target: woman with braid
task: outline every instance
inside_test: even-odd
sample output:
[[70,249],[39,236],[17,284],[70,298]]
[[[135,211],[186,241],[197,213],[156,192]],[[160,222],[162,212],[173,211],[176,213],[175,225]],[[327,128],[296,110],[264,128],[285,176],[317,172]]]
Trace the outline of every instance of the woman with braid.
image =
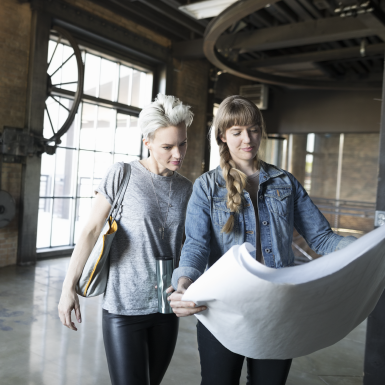
[[[352,237],[343,237],[333,233],[328,222],[313,203],[304,189],[291,173],[264,162],[259,157],[260,144],[266,135],[262,115],[257,106],[247,99],[240,96],[230,96],[221,103],[213,124],[217,142],[220,148],[220,166],[200,176],[195,182],[188,206],[185,226],[186,238],[181,255],[179,267],[173,273],[172,285],[176,291],[169,298],[172,307],[177,316],[188,316],[203,310],[207,307],[197,307],[194,303],[181,300],[183,294],[190,285],[233,246],[249,242],[256,248],[256,259],[266,266],[279,269],[293,265],[294,257],[291,246],[294,226],[306,240],[312,249],[323,255],[341,249],[356,239]],[[201,368],[202,384],[239,384],[244,357],[228,350],[198,320],[197,331]],[[290,368],[292,359],[282,360],[271,359],[265,360],[247,358],[248,384],[285,384]],[[266,316],[269,324],[270,314]]]

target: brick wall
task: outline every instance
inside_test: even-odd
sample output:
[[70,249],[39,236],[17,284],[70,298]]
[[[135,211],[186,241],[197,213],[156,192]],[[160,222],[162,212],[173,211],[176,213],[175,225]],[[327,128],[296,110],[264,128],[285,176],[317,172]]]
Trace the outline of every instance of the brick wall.
[[[379,134],[345,134],[344,139],[340,196],[341,200],[347,200],[371,202],[375,203],[377,183],[379,148]],[[315,137],[315,151],[312,174],[311,195],[313,196],[327,198],[335,198],[336,194],[336,190],[339,144],[339,134],[328,135],[318,133]]]
[[[1,0],[0,9],[0,128],[1,133],[4,126],[24,127],[26,107],[28,66],[31,22],[31,12],[29,4],[21,4],[16,0]],[[8,226],[0,229],[0,267],[16,263],[18,235],[18,214],[22,169],[20,164],[3,164],[1,176],[1,189],[9,192],[15,200],[17,211],[16,216]]]
[[339,151],[339,134],[315,134],[315,141],[314,154],[311,177],[311,186],[310,195],[314,197],[330,198],[333,199],[336,197],[336,193],[337,171]]
[[[373,134],[345,134],[344,139],[340,196],[341,200],[359,201],[371,203],[375,203],[378,180],[379,152],[379,134]],[[336,197],[339,145],[339,134],[330,135],[320,134],[315,135],[315,153],[311,178],[311,190],[310,195],[314,197],[330,198],[334,199]],[[341,216],[337,218],[333,215],[325,215],[330,224],[338,228],[356,230],[367,233],[374,228],[374,219],[350,216]]]
[[20,197],[21,175],[21,171],[22,167],[21,164],[3,164],[2,171],[2,180],[1,189],[8,192],[12,196],[15,201],[16,207],[16,215],[9,225],[3,228],[0,228],[0,267],[16,264],[18,235],[18,220]]
[[[28,79],[29,56],[32,12],[29,3],[22,4],[17,0],[1,0],[0,5],[0,133],[4,126],[19,127],[25,127],[26,117],[26,107]],[[15,218],[8,226],[0,229],[0,267],[17,263],[18,223],[22,166],[18,164],[3,164],[1,176],[1,189],[9,192],[15,200],[17,211]],[[67,2],[93,13],[115,23],[166,47],[170,46],[170,40],[150,30],[111,12],[107,9],[97,5],[88,0],[67,0]]]
[[202,174],[202,163],[204,160],[207,128],[206,105],[207,104],[209,63],[204,60],[179,61],[175,59],[174,64],[173,94],[179,98],[186,104],[190,105],[194,114],[194,118],[192,126],[188,130],[188,150],[182,167],[180,173],[193,182]]
[[376,198],[378,170],[379,162],[379,134],[346,134],[344,140],[344,146],[342,168],[342,177],[340,197],[343,199],[370,202],[375,202]]

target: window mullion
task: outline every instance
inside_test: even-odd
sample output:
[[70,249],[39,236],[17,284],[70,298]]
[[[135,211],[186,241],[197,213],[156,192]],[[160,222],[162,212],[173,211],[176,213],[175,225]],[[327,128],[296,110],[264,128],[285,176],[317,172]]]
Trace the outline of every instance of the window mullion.
[[70,245],[74,245],[75,224],[76,220],[76,211],[78,199],[77,197],[78,185],[79,163],[79,153],[81,123],[82,120],[83,102],[81,102],[78,109],[77,118],[75,123],[77,128],[77,135],[76,144],[77,150],[72,151],[76,152],[74,165],[73,168],[73,175],[75,180],[73,185],[72,194],[73,197],[72,202],[70,221],[71,225],[70,238]]

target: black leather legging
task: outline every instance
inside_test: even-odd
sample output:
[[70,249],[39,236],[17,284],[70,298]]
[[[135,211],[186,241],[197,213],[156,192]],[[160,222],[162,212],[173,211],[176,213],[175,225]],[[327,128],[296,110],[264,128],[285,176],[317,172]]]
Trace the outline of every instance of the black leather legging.
[[156,385],[160,384],[170,363],[175,347],[177,339],[179,321],[175,314],[163,314],[157,313],[148,315],[130,316],[112,314],[103,309],[103,336],[111,382],[115,385],[143,385],[147,384]]
[[[234,353],[224,347],[202,323],[198,321],[197,326],[197,334],[201,366],[202,385],[239,385],[242,368],[245,357]],[[247,385],[285,385],[293,359],[283,360],[276,360],[272,359],[264,360],[247,358]]]

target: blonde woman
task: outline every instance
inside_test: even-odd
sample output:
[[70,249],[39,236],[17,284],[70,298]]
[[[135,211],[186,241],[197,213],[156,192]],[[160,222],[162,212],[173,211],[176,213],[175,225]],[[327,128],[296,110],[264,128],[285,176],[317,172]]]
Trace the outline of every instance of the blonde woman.
[[[181,256],[179,268],[173,272],[172,286],[178,290],[170,296],[170,304],[177,316],[187,316],[202,311],[206,307],[196,307],[194,303],[181,301],[183,292],[205,271],[207,264],[209,268],[232,246],[248,242],[256,247],[256,259],[266,266],[277,269],[291,266],[295,260],[291,246],[294,227],[304,236],[311,248],[320,254],[326,254],[342,248],[356,239],[352,237],[345,238],[333,233],[328,222],[313,203],[300,183],[288,172],[259,160],[259,150],[262,139],[266,136],[263,119],[260,111],[251,101],[240,96],[230,96],[221,103],[214,121],[215,136],[220,148],[220,166],[204,174],[196,180],[188,207],[185,227],[186,237]],[[204,325],[198,322],[197,327],[198,344],[201,364],[202,384],[239,384],[244,357],[228,350],[218,341]],[[290,368],[292,359],[284,360],[259,360],[247,358],[248,384],[285,384]],[[271,316],[267,313],[267,324]]]
[[[103,334],[106,354],[112,384],[160,384],[171,360],[175,347],[178,331],[178,319],[173,313],[167,314],[158,313],[156,266],[155,257],[164,256],[178,258],[180,253],[184,231],[184,225],[187,204],[192,191],[192,183],[177,172],[181,168],[187,149],[187,127],[192,123],[193,115],[190,108],[173,96],[159,94],[156,100],[141,111],[139,119],[139,125],[142,131],[144,144],[149,149],[150,157],[144,160],[131,162],[131,176],[123,201],[122,208],[118,222],[119,227],[110,250],[110,269],[108,282],[103,301]],[[71,318],[71,311],[75,310],[76,320],[81,324],[81,316],[78,297],[74,290],[84,266],[102,228],[123,178],[124,163],[116,163],[110,169],[99,185],[91,215],[74,250],[63,286],[62,294],[58,308],[61,321],[67,328],[78,330]]]

